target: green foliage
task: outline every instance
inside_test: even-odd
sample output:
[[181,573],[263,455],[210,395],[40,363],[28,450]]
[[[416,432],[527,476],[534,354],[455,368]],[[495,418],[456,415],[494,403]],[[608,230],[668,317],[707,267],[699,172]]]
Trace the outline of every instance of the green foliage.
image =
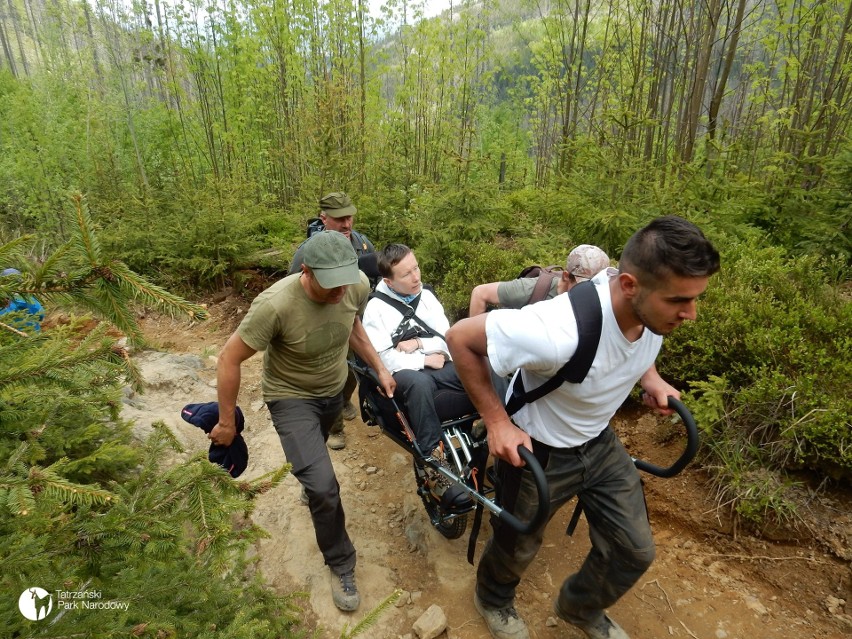
[[739,425],[744,406],[738,403],[738,398],[722,377],[711,376],[707,381],[692,382],[693,390],[686,399],[700,429],[704,449],[705,468],[710,472],[718,507],[729,512],[735,524],[742,523],[753,528],[762,529],[770,525],[795,526],[800,519],[798,485],[785,474],[772,459],[772,446],[766,446]]
[[[54,609],[48,622],[31,623],[12,605],[0,606],[0,624],[9,636],[50,637],[73,635],[87,636],[288,638],[299,633],[294,598],[276,595],[264,585],[249,558],[249,549],[264,533],[248,520],[257,496],[281,482],[290,468],[286,466],[257,480],[237,482],[202,454],[178,465],[171,461],[179,445],[162,423],[143,446],[132,442],[128,426],[118,419],[123,386],[138,379],[125,350],[116,343],[114,325],[130,323],[128,334],[140,335],[129,307],[136,298],[163,310],[203,319],[203,310],[153,285],[114,260],[106,260],[81,198],[76,198],[74,212],[63,220],[75,233],[73,239],[40,265],[16,263],[24,273],[23,278],[3,278],[1,294],[38,294],[50,307],[52,302],[81,305],[97,313],[101,323],[72,321],[29,334],[0,325],[0,460],[0,558],[5,568],[0,578],[0,589],[11,598],[37,585],[52,593]],[[0,258],[21,257],[29,237],[0,245]],[[76,601],[60,595],[57,591],[96,593],[94,598]],[[112,604],[111,608],[87,609],[83,603]],[[79,609],[61,608],[59,601],[81,604]]]
[[[836,281],[847,279],[852,265],[852,189],[842,181],[850,179],[852,168],[847,168],[838,175],[842,180],[828,188],[814,192],[802,189],[788,188],[779,189],[772,193],[764,206],[753,212],[753,223],[767,231],[774,243],[786,247],[795,254],[821,256],[825,260],[835,260],[839,268],[836,273]],[[852,165],[852,151],[837,159]]]
[[293,598],[273,595],[251,571],[245,551],[263,533],[246,520],[253,506],[252,495],[269,489],[286,475],[286,467],[273,474],[250,483],[233,481],[224,471],[201,456],[164,470],[162,462],[167,451],[167,439],[158,428],[141,453],[143,463],[139,472],[117,476],[106,489],[70,483],[61,476],[61,467],[25,467],[22,454],[15,454],[0,473],[2,558],[7,568],[0,580],[5,593],[19,593],[36,584],[54,592],[54,607],[58,606],[56,590],[100,592],[101,600],[126,604],[126,609],[54,611],[49,624],[35,625],[10,607],[0,615],[6,631],[34,637],[81,633],[94,637],[129,635],[148,637],[177,636],[236,637],[291,637],[297,625]]
[[716,379],[711,393],[707,385],[696,386],[697,407],[712,424],[723,424],[730,418],[739,434],[732,440],[729,432],[709,432],[711,442],[729,443],[747,441],[761,451],[760,460],[780,469],[810,468],[832,475],[852,475],[852,449],[851,440],[852,400],[847,392],[852,385],[852,361],[837,354],[847,352],[852,345],[852,305],[828,284],[824,270],[825,264],[815,257],[788,257],[780,249],[762,248],[753,242],[731,247],[723,257],[723,269],[712,281],[700,305],[697,321],[689,323],[665,341],[660,372],[680,382]]
[[260,248],[259,231],[279,230],[280,225],[268,225],[271,214],[262,206],[252,202],[247,185],[230,185],[211,180],[200,188],[166,192],[155,200],[121,203],[116,210],[104,209],[97,218],[105,224],[102,233],[104,244],[110,253],[123,260],[135,271],[155,276],[166,285],[186,292],[221,285],[231,280],[235,271],[243,265],[246,258]]

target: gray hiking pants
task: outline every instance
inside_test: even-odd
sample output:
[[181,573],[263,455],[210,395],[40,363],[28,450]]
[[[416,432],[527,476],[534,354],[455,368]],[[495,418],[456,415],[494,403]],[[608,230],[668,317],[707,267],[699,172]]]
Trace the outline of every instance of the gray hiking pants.
[[343,391],[343,400],[341,404],[341,410],[336,417],[330,429],[330,433],[335,434],[341,434],[344,430],[344,422],[342,408],[346,402],[350,402],[354,391],[357,385],[357,380],[354,374],[350,368]]
[[309,506],[317,542],[326,563],[337,575],[353,570],[356,562],[356,552],[346,530],[345,516],[340,497],[340,487],[334,471],[326,444],[330,429],[336,416],[340,414],[343,400],[342,393],[330,398],[308,399],[284,399],[267,402],[274,426],[278,434],[288,462],[292,465],[292,473],[304,487],[309,499]]
[[[556,609],[560,617],[574,624],[584,624],[598,620],[606,608],[612,605],[633,586],[654,560],[655,550],[639,475],[630,457],[611,428],[607,427],[598,437],[576,448],[558,449],[535,442],[534,451],[545,472],[550,490],[551,519],[557,510],[577,495],[587,519],[592,547],[580,569],[563,582],[557,600]],[[545,525],[530,535],[520,535],[492,516],[493,534],[478,565],[476,591],[480,599],[488,608],[503,608],[513,604],[516,588],[524,571],[534,558],[542,543]],[[525,522],[531,518],[537,507],[536,488],[530,472],[499,461],[497,468],[503,506]]]

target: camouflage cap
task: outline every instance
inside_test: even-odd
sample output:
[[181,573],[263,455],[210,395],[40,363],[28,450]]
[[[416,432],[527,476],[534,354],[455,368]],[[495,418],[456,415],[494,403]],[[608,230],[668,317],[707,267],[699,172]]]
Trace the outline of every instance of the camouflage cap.
[[355,214],[357,210],[350,198],[345,192],[332,192],[322,197],[319,202],[321,212],[335,218],[350,216]]
[[593,245],[583,244],[574,248],[568,255],[566,269],[577,281],[584,281],[592,278],[599,272],[607,268],[610,264],[609,258],[603,250]]
[[357,255],[349,240],[342,234],[336,231],[321,231],[313,235],[302,245],[303,257],[303,263],[310,268],[321,287],[329,289],[345,285],[352,285],[360,282],[360,274]]

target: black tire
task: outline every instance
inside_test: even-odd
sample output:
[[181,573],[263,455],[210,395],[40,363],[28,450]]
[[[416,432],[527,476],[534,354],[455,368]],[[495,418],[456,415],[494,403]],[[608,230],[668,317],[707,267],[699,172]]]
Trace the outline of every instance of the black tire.
[[426,483],[426,476],[424,468],[415,461],[414,466],[414,472],[417,483],[419,494],[432,524],[442,536],[449,540],[457,539],[461,537],[467,529],[468,513],[464,513],[453,516],[445,512],[432,496]]

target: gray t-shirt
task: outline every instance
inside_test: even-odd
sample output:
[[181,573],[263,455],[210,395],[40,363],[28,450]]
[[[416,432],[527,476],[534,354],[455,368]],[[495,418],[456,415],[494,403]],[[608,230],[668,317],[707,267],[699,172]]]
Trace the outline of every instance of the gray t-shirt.
[[[497,289],[498,299],[500,307],[507,308],[521,308],[527,305],[539,278],[517,278],[515,280],[500,282]],[[560,278],[558,276],[553,278],[547,294],[544,299],[550,299],[557,296],[557,286]]]
[[349,286],[342,301],[336,304],[323,304],[312,301],[301,286],[299,274],[287,276],[261,293],[254,301],[238,329],[239,335],[248,346],[258,351],[265,351],[262,382],[264,400],[269,401],[285,398],[319,398],[336,396],[342,389],[348,374],[346,359],[349,339],[356,315],[364,310],[370,290],[366,276],[362,272],[359,284]]

